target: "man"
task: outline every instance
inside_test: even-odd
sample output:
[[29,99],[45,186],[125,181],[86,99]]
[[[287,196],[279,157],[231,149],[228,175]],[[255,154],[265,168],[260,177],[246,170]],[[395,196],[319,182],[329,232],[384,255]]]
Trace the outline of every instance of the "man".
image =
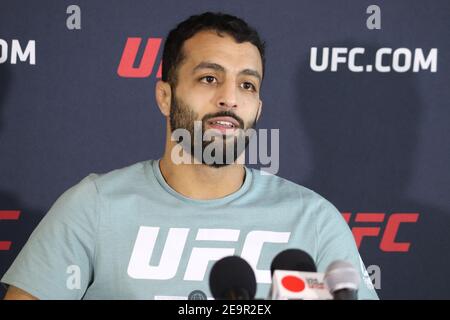
[[[370,284],[350,230],[336,208],[313,191],[273,175],[262,175],[260,171],[247,168],[239,160],[244,149],[235,147],[241,142],[248,143],[247,133],[253,128],[261,113],[260,89],[264,71],[264,45],[256,32],[240,19],[229,15],[208,13],[188,18],[168,34],[163,53],[162,80],[156,83],[156,101],[167,122],[166,146],[163,157],[157,161],[150,160],[104,174],[91,174],[61,196],[38,226],[2,280],[9,288],[6,299],[180,299],[199,289],[211,298],[208,285],[209,270],[214,261],[226,256],[238,255],[247,260],[255,272],[258,284],[257,298],[266,298],[270,287],[270,263],[276,254],[288,248],[299,248],[309,253],[317,264],[318,270],[323,272],[330,263],[339,259],[351,262],[361,272],[362,284],[358,294],[360,299],[378,299]],[[210,140],[203,141],[173,138],[177,131],[195,135],[199,130],[212,132]]]

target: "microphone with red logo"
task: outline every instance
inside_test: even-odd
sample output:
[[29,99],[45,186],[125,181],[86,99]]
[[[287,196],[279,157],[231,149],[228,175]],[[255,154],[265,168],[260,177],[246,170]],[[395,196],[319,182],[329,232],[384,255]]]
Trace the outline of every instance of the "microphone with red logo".
[[330,264],[326,270],[324,280],[333,296],[334,300],[357,300],[357,292],[359,287],[360,281],[360,277],[358,272],[351,263],[344,261],[339,260]]
[[297,249],[288,249],[278,254],[271,263],[272,283],[272,287],[268,299],[277,300],[331,300],[332,298],[327,286],[324,282],[324,274],[316,272],[316,267],[314,261],[310,255],[304,251]]
[[213,296],[217,300],[253,300],[255,296],[257,287],[255,274],[251,266],[243,259],[237,256],[228,256],[217,261],[213,266],[210,273],[209,282],[210,290]]

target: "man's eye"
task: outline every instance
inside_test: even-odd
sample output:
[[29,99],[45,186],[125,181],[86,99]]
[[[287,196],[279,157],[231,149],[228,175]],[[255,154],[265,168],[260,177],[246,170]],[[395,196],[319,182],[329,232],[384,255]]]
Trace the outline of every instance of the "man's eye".
[[[201,80],[204,82],[206,81],[206,83],[213,83],[216,78],[212,76],[207,76],[203,77],[199,80]],[[204,81],[202,80],[206,80]]]
[[242,84],[244,89],[251,91],[256,91],[256,87],[251,83],[249,82],[245,82]]

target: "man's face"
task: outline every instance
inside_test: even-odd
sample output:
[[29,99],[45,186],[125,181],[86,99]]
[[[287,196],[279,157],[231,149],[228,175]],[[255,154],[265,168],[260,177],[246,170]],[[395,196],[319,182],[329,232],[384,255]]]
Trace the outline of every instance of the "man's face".
[[233,150],[234,154],[232,161],[234,162],[244,149],[238,149],[239,140],[245,139],[245,148],[248,144],[249,136],[244,136],[245,130],[253,128],[260,112],[261,102],[259,94],[262,76],[262,63],[259,51],[255,46],[248,42],[236,43],[234,39],[225,33],[222,38],[214,31],[203,31],[198,33],[184,43],[183,50],[185,58],[178,69],[177,87],[173,89],[171,102],[170,123],[172,132],[177,129],[187,129],[191,135],[191,145],[183,147],[193,154],[194,146],[194,121],[201,121],[202,132],[213,133],[212,141],[204,141],[200,147],[203,151],[211,142],[223,147],[223,160],[218,163],[213,163],[212,166],[219,167],[231,163],[225,159],[226,152]]

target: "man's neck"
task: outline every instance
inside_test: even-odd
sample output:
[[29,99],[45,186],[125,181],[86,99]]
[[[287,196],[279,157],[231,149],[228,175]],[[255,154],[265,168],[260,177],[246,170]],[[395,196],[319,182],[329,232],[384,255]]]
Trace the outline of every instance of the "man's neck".
[[211,167],[203,164],[174,164],[171,159],[169,154],[166,152],[160,162],[160,171],[165,180],[174,190],[183,195],[190,198],[200,200],[216,199],[224,197],[237,191],[243,184],[245,177],[245,167],[241,164],[233,164],[218,168]]

